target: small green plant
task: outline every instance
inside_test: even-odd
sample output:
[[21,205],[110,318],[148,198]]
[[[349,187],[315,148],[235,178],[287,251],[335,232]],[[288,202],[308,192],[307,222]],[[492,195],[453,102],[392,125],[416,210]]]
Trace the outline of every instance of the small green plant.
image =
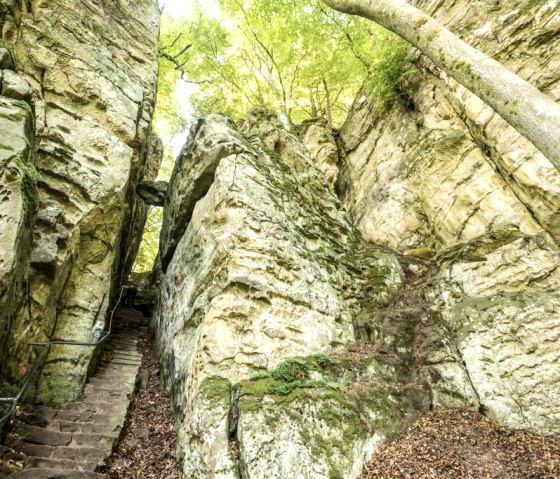
[[289,382],[299,381],[308,379],[309,375],[308,367],[305,361],[301,358],[290,358],[283,362],[275,369],[270,372],[270,377],[279,380]]
[[270,376],[270,372],[266,371],[262,372],[260,372],[255,374],[251,376],[251,380],[256,381],[263,379],[269,378]]
[[344,386],[336,382],[327,382],[321,379],[311,379],[310,371],[315,371],[319,372],[325,369],[328,365],[330,361],[328,355],[319,353],[312,356],[289,358],[282,362],[275,369],[254,374],[249,382],[253,391],[258,391],[262,394],[267,394],[288,395],[297,388],[305,389],[318,388],[329,388],[340,392],[344,391]]
[[378,110],[382,111],[388,108],[398,97],[402,96],[402,81],[410,70],[410,59],[408,55],[408,51],[409,45],[403,40],[399,38],[393,38],[384,49],[383,53],[371,67],[363,88],[364,92],[374,101]]
[[314,357],[318,364],[323,368],[327,367],[329,363],[329,356],[325,354],[321,353],[317,353],[319,354],[314,355]]
[[303,389],[322,388],[326,387],[335,390],[343,392],[345,387],[341,384],[336,382],[326,382],[322,380],[317,380],[301,381],[297,380],[278,385],[272,386],[268,389],[268,394],[273,394],[286,395],[291,393],[294,389],[299,388]]
[[324,387],[325,385],[324,381],[293,381],[288,383],[284,383],[276,386],[271,386],[268,391],[271,394],[287,395],[291,393],[294,389],[298,388],[307,389]]

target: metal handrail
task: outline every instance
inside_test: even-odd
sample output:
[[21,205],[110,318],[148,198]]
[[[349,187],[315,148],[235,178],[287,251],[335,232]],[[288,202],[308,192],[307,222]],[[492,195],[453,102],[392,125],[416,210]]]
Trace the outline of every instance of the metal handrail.
[[8,422],[13,414],[18,404],[26,390],[33,376],[42,364],[48,353],[52,345],[63,345],[84,346],[89,347],[98,345],[107,339],[111,332],[114,313],[120,303],[125,286],[122,286],[120,292],[119,297],[111,312],[107,329],[101,337],[95,342],[83,342],[72,340],[51,340],[47,342],[34,342],[28,343],[32,346],[42,346],[41,350],[37,356],[32,367],[26,375],[18,392],[14,397],[4,398],[0,398],[0,403],[5,402],[10,402],[11,404],[7,412],[0,419],[0,431],[3,431],[4,427]]

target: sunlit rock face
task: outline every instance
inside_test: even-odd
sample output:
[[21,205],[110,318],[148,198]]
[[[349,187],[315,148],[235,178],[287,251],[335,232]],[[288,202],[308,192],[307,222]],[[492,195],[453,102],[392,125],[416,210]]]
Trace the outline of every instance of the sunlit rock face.
[[[402,270],[395,256],[382,250],[367,250],[347,218],[323,173],[315,168],[304,146],[281,125],[276,115],[265,110],[255,110],[239,131],[228,118],[212,114],[199,123],[178,161],[170,185],[161,245],[164,271],[161,281],[157,310],[153,320],[157,346],[179,422],[179,451],[185,478],[238,477],[240,467],[251,478],[280,477],[327,477],[332,466],[312,454],[313,440],[303,443],[298,430],[309,426],[306,421],[274,419],[283,428],[278,441],[269,444],[271,434],[258,425],[271,415],[262,394],[252,402],[242,398],[253,393],[239,383],[256,373],[274,369],[286,358],[331,354],[354,342],[354,321],[363,308],[362,301],[367,296],[371,310],[385,306],[402,283]],[[323,423],[344,447],[337,452],[343,477],[356,477],[363,461],[383,437],[354,433],[343,439],[344,428],[324,424],[325,408],[344,419],[341,391],[324,386],[326,381],[317,383],[304,403],[309,406],[310,434],[315,436]],[[297,410],[295,397],[295,403],[284,409],[284,414]],[[269,442],[266,451],[259,448]]]
[[[560,260],[559,241],[560,174],[546,158],[478,98],[420,57],[402,86],[403,101],[397,101],[385,111],[377,111],[365,94],[360,94],[340,135],[340,173],[336,185],[353,222],[367,240],[413,255],[436,258],[439,271],[426,293],[430,310],[436,312],[444,340],[436,352],[425,355],[426,369],[431,377],[434,407],[450,407],[453,395],[466,405],[477,406],[488,416],[514,428],[525,428],[560,439],[555,398],[560,392],[560,316],[557,305],[560,289],[556,271]],[[557,2],[538,2],[528,7],[526,2],[447,2],[423,1],[412,2],[558,101],[560,97],[560,13]],[[455,350],[451,356],[444,352],[450,344]]]
[[[514,224],[529,235],[544,230],[559,240],[560,174],[541,153],[474,95],[438,71],[421,58],[402,88],[405,101],[393,103],[388,112],[378,113],[364,95],[359,95],[349,119],[343,127],[340,136],[345,158],[339,181],[343,187],[344,204],[358,228],[368,240],[404,251],[417,248],[436,249],[486,233],[505,224]],[[560,16],[557,5],[547,12],[546,5],[556,2],[541,2],[538,7],[527,8],[527,2],[518,1],[499,4],[480,0],[476,2],[451,2],[417,1],[417,5],[477,47],[529,81],[556,100],[560,100],[560,35]]]
[[[33,158],[29,161],[37,169],[38,211],[32,231],[33,245],[31,250],[19,256],[21,262],[30,257],[30,265],[27,302],[15,316],[5,348],[10,352],[7,362],[2,358],[4,381],[16,386],[33,356],[27,343],[53,337],[61,339],[90,340],[92,323],[104,316],[113,293],[113,282],[130,266],[131,258],[119,253],[123,244],[133,252],[145,213],[136,203],[134,188],[141,176],[157,167],[158,157],[154,155],[150,131],[157,79],[157,49],[159,13],[157,0],[114,2],[65,0],[56,2],[2,2],[2,42],[12,50],[18,77],[4,74],[4,92],[33,102],[36,122],[20,119],[7,138],[14,142],[22,133],[36,138]],[[61,347],[52,349],[38,386],[37,400],[59,404],[75,398],[82,387],[92,353],[91,348]],[[20,117],[29,116],[29,111],[13,102],[9,108],[23,108]],[[30,84],[29,96],[21,89]],[[22,132],[24,121],[29,132]],[[2,212],[8,207],[3,203],[0,207]]]
[[547,234],[527,235],[512,227],[507,227],[490,234],[484,235],[465,243],[459,243],[441,253],[440,259],[442,266],[427,294],[431,303],[441,311],[443,320],[451,332],[483,412],[489,417],[511,428],[530,429],[560,441],[560,417],[556,399],[560,393],[560,316],[559,312],[560,256],[557,246]]

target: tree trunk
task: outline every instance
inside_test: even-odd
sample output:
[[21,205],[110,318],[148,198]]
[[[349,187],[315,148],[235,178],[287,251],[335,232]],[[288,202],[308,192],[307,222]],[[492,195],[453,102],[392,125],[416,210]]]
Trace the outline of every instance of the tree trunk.
[[317,118],[318,116],[318,111],[315,100],[314,93],[312,87],[310,87],[309,90],[310,95],[311,113],[311,117],[313,118]]
[[397,34],[419,49],[446,73],[477,95],[498,113],[521,134],[531,141],[551,162],[560,172],[560,105],[502,65],[470,46],[426,14],[414,7],[399,3],[395,0],[323,0],[331,7],[344,13],[361,16],[372,20]]
[[326,104],[326,115],[329,129],[332,130],[333,126],[332,118],[331,105],[330,98],[330,94],[327,83],[325,79],[323,79],[323,84],[325,92]]

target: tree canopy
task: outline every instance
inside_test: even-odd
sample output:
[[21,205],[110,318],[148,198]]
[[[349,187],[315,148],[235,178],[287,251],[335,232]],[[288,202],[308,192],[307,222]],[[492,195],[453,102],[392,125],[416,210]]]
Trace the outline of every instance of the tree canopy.
[[334,11],[318,0],[219,0],[220,18],[210,15],[199,4],[194,18],[182,19],[163,17],[161,41],[160,106],[162,98],[167,106],[161,109],[161,116],[166,118],[167,126],[179,131],[183,125],[176,115],[178,109],[177,100],[170,101],[176,79],[180,77],[191,86],[188,100],[194,116],[202,116],[212,111],[226,114],[235,118],[243,117],[252,106],[264,106],[280,111],[288,123],[298,123],[305,119],[320,116],[331,118],[336,126],[344,120],[357,92],[368,77],[376,80],[369,82],[372,89],[382,86],[380,98],[385,99],[393,93],[395,79],[381,76],[387,71],[387,59],[404,58],[404,42],[386,30],[362,19],[345,15]]

